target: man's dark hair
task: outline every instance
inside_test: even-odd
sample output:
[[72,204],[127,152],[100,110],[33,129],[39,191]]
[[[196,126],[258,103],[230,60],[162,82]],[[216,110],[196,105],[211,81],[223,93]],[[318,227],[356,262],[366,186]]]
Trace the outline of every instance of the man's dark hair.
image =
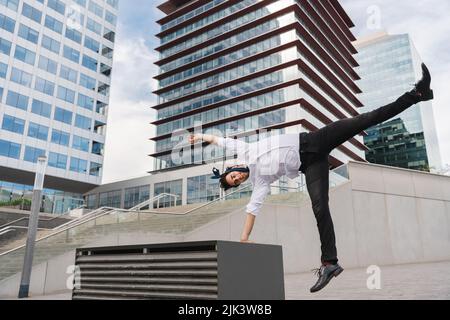
[[240,187],[240,183],[239,185],[232,186],[227,182],[226,177],[232,172],[242,172],[249,173],[249,168],[247,167],[243,168],[239,167],[227,167],[227,168],[223,174],[220,174],[219,170],[215,168],[214,167],[213,172],[216,176],[211,178],[214,179],[219,179],[219,182],[220,188],[224,189],[224,191],[226,191],[232,188]]
[[219,181],[220,183],[220,188],[224,189],[224,191],[226,191],[232,188],[238,187],[239,185],[234,186],[230,186],[227,181],[226,179],[227,175],[231,173],[232,172],[228,170],[232,168],[227,168],[226,172],[223,175],[222,173],[221,177]]

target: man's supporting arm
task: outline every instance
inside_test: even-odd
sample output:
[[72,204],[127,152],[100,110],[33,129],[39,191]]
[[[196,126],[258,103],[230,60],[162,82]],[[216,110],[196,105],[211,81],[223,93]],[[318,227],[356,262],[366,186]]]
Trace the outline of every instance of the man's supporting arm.
[[256,216],[250,213],[247,213],[247,215],[243,231],[241,237],[241,242],[245,242],[243,243],[250,242],[249,237],[252,231],[254,224]]

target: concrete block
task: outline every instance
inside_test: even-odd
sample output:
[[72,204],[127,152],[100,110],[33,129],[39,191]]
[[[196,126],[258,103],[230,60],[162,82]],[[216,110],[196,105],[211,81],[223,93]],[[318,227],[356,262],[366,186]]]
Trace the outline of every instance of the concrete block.
[[361,164],[355,163],[349,163],[349,176],[354,190],[367,191],[377,192],[384,193],[385,189],[382,172],[384,168],[376,166],[369,166]]
[[450,177],[442,177],[441,180],[442,189],[443,193],[443,200],[448,201],[450,201]]
[[445,203],[442,201],[438,201],[426,199],[418,199],[419,213],[419,219],[420,231],[423,247],[425,261],[437,261],[450,259],[450,249],[448,220]]
[[427,198],[439,200],[443,200],[444,198],[441,181],[440,177],[433,175],[424,174],[418,173],[413,174],[415,192],[415,196],[419,198]]
[[405,170],[392,169],[388,168],[383,168],[382,173],[383,171],[383,177],[385,188],[386,194],[409,196],[414,197],[415,195],[414,183],[413,176],[412,172]]
[[419,222],[417,216],[417,211],[415,198],[411,197],[405,197],[393,195],[386,195],[386,205],[388,220],[388,225],[393,256],[394,258],[394,263],[398,264],[411,263],[423,260],[423,255],[422,244],[420,239]]
[[367,267],[371,265],[393,264],[393,257],[390,239],[390,235],[388,225],[388,220],[386,212],[385,198],[382,194],[353,191],[353,203],[356,233],[356,237],[358,260],[361,267]]

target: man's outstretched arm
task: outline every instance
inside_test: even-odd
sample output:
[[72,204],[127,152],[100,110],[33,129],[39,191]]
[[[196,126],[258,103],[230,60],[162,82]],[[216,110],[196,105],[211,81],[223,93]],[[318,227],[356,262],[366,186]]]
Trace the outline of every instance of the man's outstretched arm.
[[208,142],[208,143],[218,145],[219,143],[219,137],[213,135],[201,134],[194,134],[190,136],[189,137],[189,143],[194,144],[201,141]]

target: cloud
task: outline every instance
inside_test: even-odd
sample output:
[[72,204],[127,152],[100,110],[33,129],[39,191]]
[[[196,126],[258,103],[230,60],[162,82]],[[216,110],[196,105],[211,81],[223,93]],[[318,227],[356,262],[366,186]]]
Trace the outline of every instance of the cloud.
[[156,89],[157,82],[151,78],[157,74],[157,67],[153,64],[158,55],[145,44],[145,40],[142,36],[130,37],[125,35],[118,39],[114,59],[112,86],[106,143],[103,183],[143,176],[149,171],[153,169],[153,159],[147,156],[153,151],[153,143],[147,140],[155,134],[155,128],[149,124],[156,116],[155,111],[149,108],[156,104],[156,98],[151,92]]

